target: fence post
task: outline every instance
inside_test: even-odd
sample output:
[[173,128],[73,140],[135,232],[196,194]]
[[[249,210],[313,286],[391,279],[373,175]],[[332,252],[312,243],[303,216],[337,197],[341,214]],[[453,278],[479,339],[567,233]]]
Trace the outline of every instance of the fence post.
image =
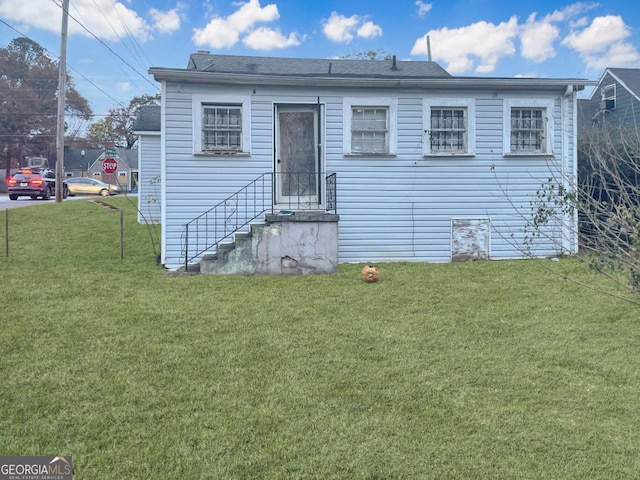
[[9,208],[5,209],[5,243],[6,257],[9,257]]
[[124,261],[124,230],[123,213],[123,209],[120,209],[120,249],[121,265]]

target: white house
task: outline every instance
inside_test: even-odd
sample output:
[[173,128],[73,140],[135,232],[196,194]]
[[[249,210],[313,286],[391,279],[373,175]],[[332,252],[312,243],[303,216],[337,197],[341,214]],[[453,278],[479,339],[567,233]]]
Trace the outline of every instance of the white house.
[[133,126],[133,131],[138,137],[138,162],[139,166],[138,179],[138,223],[159,223],[161,216],[161,138],[160,125],[161,111],[160,106],[154,105],[146,105],[141,107]]
[[[576,173],[577,92],[593,82],[580,79],[500,78],[453,77],[434,62],[272,58],[216,55],[201,52],[191,55],[187,69],[153,68],[149,71],[162,86],[161,146],[161,185],[162,263],[171,271],[198,261],[207,253],[215,252],[220,240],[209,235],[218,218],[231,218],[247,202],[238,198],[260,188],[269,190],[267,212],[331,211],[339,215],[337,239],[339,262],[427,261],[434,262],[481,258],[498,259],[523,258],[526,226],[540,186],[552,179],[569,187]],[[577,252],[576,218],[569,215],[549,225],[530,250],[537,257]],[[215,219],[205,214],[200,222],[188,223],[217,204],[230,210]],[[224,224],[226,230],[242,226],[234,219]]]

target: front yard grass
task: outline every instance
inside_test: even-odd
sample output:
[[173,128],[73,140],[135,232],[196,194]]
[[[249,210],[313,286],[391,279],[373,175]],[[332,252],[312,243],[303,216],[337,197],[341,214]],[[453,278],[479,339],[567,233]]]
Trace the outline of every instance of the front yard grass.
[[148,230],[135,222],[135,212],[123,197],[105,200],[125,210],[125,260],[120,262],[119,215],[83,199],[10,211],[10,257],[4,257],[4,211],[0,225],[2,303],[0,347],[0,455],[73,455],[75,479],[171,479],[175,478],[282,479],[468,479],[611,479],[636,478],[640,469],[640,311],[637,306],[595,293],[548,272],[543,266],[593,285],[601,278],[573,259],[449,264],[380,264],[381,281],[367,285],[360,280],[360,265],[341,265],[337,275],[312,277],[210,276],[168,276],[155,263]]

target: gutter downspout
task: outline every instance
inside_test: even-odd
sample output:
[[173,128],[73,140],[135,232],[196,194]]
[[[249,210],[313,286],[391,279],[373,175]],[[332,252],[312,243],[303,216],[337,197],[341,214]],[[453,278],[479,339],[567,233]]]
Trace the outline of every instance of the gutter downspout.
[[[562,130],[562,184],[565,192],[576,192],[577,176],[577,96],[573,85],[567,85],[561,100]],[[575,207],[572,212],[568,212],[562,216],[562,254],[574,254],[578,253],[578,213]]]

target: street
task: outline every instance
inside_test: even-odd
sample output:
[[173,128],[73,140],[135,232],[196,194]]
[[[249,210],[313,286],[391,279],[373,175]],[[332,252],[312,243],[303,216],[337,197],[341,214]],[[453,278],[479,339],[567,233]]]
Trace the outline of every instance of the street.
[[[55,198],[48,200],[44,200],[40,199],[34,200],[29,197],[20,197],[14,201],[10,200],[7,194],[0,193],[0,210],[4,210],[29,206],[36,205],[46,204],[55,202]],[[85,197],[77,196],[75,197],[69,197],[63,201],[65,201],[80,198],[87,198]]]

